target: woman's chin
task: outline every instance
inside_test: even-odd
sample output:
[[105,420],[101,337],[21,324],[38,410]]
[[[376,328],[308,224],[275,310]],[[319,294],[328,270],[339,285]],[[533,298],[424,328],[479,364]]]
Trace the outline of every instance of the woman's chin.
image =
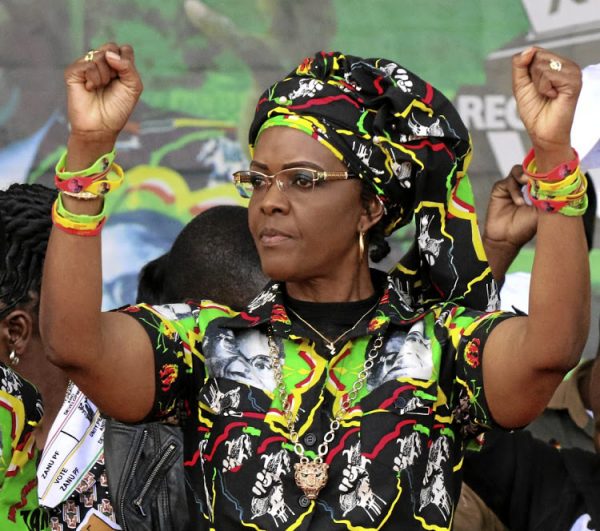
[[293,267],[298,264],[291,256],[276,259],[270,258],[261,260],[261,267],[264,274],[272,280],[280,282],[285,282],[298,276],[298,271],[296,267]]

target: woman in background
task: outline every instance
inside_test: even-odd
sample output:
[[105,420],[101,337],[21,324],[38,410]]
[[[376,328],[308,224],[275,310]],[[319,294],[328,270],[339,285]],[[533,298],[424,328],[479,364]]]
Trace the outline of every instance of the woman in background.
[[[5,225],[5,251],[0,268],[0,327],[1,331],[0,360],[9,366],[0,382],[3,388],[4,404],[13,410],[10,416],[17,424],[12,430],[2,429],[3,449],[10,450],[9,440],[12,432],[13,460],[4,461],[7,466],[5,484],[1,490],[0,501],[8,506],[7,523],[17,514],[22,520],[22,529],[36,530],[59,526],[70,529],[82,529],[86,525],[100,522],[107,529],[119,529],[115,522],[102,456],[103,420],[93,404],[71,384],[66,373],[47,360],[40,335],[38,317],[43,266],[52,224],[50,214],[57,195],[55,190],[36,184],[15,184],[0,192],[0,213]],[[36,480],[36,466],[40,462],[40,484]],[[8,415],[6,408],[0,407],[0,415]],[[10,490],[11,497],[4,497],[5,488]],[[39,392],[21,378],[33,383]],[[52,425],[58,416],[57,426]],[[44,407],[42,420],[42,399]]]

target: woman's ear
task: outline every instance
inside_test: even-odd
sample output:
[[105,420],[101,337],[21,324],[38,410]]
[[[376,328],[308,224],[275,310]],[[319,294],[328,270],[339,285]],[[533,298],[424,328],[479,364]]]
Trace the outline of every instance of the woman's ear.
[[366,232],[380,221],[384,214],[384,206],[380,199],[374,194],[372,194],[364,203],[365,208],[360,221],[359,230],[362,232]]
[[17,356],[21,357],[25,352],[33,335],[33,320],[31,315],[26,311],[19,309],[11,311],[2,321],[1,326],[1,334],[3,342],[7,345],[8,353],[14,351]]

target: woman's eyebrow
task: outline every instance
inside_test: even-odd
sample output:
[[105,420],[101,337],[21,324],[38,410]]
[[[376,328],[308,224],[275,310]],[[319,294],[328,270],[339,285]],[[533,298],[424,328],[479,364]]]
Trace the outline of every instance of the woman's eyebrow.
[[268,165],[258,161],[254,160],[253,159],[250,163],[250,166],[258,167],[265,170],[268,170]]
[[289,163],[282,166],[283,169],[292,168],[305,167],[312,168],[316,169],[320,171],[324,171],[324,169],[319,165],[313,162],[307,161],[296,161]]
[[[302,167],[313,168],[320,171],[325,171],[320,165],[310,161],[298,160],[300,161],[294,161],[283,165],[281,169],[295,168]],[[268,164],[255,160],[251,160],[250,166],[259,168],[265,171],[269,169]]]

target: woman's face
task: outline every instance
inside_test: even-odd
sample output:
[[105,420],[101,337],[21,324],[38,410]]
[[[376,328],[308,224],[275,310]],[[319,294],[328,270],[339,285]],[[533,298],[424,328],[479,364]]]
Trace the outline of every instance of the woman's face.
[[[361,182],[357,179],[330,181],[319,184],[301,200],[291,199],[274,184],[266,193],[252,196],[249,206],[249,226],[259,253],[264,274],[275,280],[297,282],[321,278],[334,280],[340,272],[348,268],[356,270],[358,262],[358,241],[359,227],[365,232],[370,224],[366,212],[361,203]],[[270,175],[285,168],[306,167],[324,171],[347,171],[346,167],[326,148],[304,133],[287,127],[271,127],[262,133],[257,143],[251,169]]]

